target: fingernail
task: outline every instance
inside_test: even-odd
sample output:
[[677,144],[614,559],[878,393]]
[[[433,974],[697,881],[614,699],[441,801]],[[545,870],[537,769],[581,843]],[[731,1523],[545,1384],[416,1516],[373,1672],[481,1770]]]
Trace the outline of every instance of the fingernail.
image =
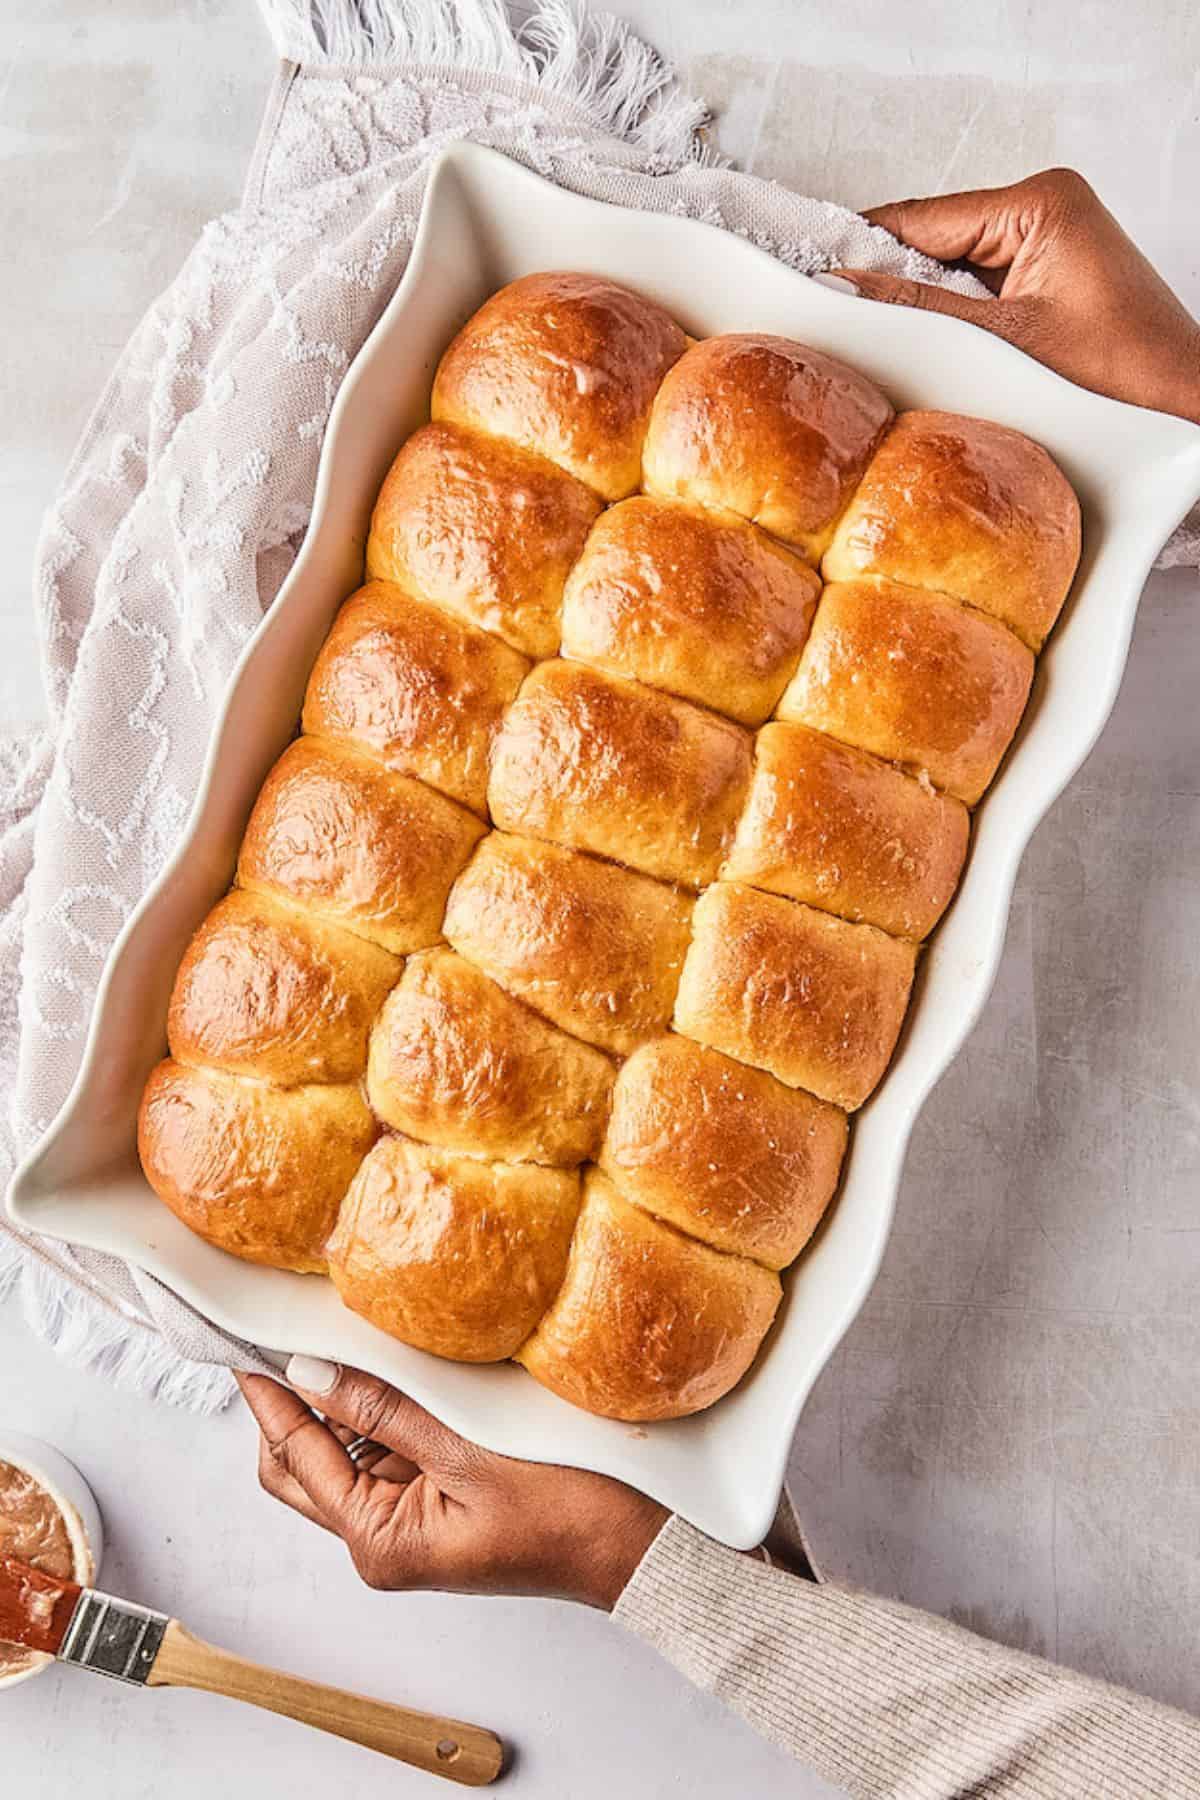
[[292,1355],[288,1361],[285,1372],[288,1383],[304,1392],[324,1396],[332,1389],[338,1378],[339,1366],[332,1362],[304,1355]]
[[859,290],[855,283],[844,277],[826,272],[821,272],[813,275],[810,279],[823,286],[834,291],[856,297],[859,295]]

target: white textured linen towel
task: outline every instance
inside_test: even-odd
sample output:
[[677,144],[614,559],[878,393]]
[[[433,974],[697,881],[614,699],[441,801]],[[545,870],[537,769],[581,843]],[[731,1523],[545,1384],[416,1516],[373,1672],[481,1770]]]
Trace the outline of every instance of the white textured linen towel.
[[[566,0],[543,0],[517,24],[501,0],[260,0],[282,58],[239,209],[208,225],[172,286],[149,309],[104,391],[45,522],[34,576],[51,725],[33,741],[0,741],[0,1079],[11,1102],[0,1122],[0,1181],[56,1115],[76,1074],[100,972],[113,939],[184,828],[213,721],[235,660],[286,576],[307,524],[322,434],[339,381],[397,284],[410,250],[431,157],[452,138],[487,143],[566,187],[610,202],[696,217],[743,235],[792,267],[811,273],[841,263],[889,270],[983,294],[969,275],[942,269],[845,210],[720,166],[703,145],[704,108],[625,25]],[[222,1404],[232,1387],[227,1365],[254,1366],[255,1353],[211,1326],[154,1280],[107,1257],[19,1237],[0,1220],[0,1294],[16,1287],[32,1325],[66,1356],[198,1410]],[[1200,526],[1172,541],[1164,560],[1200,562]]]

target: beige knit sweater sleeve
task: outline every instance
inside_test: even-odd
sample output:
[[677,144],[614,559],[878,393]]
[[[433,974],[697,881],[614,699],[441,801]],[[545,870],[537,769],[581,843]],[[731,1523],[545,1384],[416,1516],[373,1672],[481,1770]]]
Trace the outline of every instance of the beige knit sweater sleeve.
[[614,1618],[654,1646],[696,1685],[718,1696],[763,1734],[860,1800],[948,1800],[975,1795],[1020,1800],[1192,1800],[1200,1796],[1200,1723],[1164,1706],[994,1644],[904,1604],[797,1577],[721,1546],[673,1517],[652,1545],[614,1608]]

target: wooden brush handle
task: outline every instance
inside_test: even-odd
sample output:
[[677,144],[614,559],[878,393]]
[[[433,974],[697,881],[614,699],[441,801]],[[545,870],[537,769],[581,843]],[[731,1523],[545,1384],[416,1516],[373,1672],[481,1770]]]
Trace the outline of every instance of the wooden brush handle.
[[493,1732],[457,1720],[430,1715],[319,1684],[261,1666],[201,1641],[174,1620],[169,1623],[146,1684],[187,1687],[224,1695],[291,1718],[464,1785],[483,1786],[493,1781],[502,1770],[503,1746]]

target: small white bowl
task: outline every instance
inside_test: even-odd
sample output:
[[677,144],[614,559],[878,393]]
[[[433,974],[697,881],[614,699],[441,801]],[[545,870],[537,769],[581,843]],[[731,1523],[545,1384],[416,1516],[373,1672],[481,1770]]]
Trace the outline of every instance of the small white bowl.
[[[78,1470],[54,1447],[34,1437],[0,1428],[0,1462],[17,1467],[43,1488],[58,1507],[66,1525],[74,1556],[73,1578],[82,1585],[92,1585],[103,1555],[103,1526],[94,1496]],[[40,1654],[34,1664],[0,1676],[0,1690],[11,1688],[42,1672],[54,1659]]]

